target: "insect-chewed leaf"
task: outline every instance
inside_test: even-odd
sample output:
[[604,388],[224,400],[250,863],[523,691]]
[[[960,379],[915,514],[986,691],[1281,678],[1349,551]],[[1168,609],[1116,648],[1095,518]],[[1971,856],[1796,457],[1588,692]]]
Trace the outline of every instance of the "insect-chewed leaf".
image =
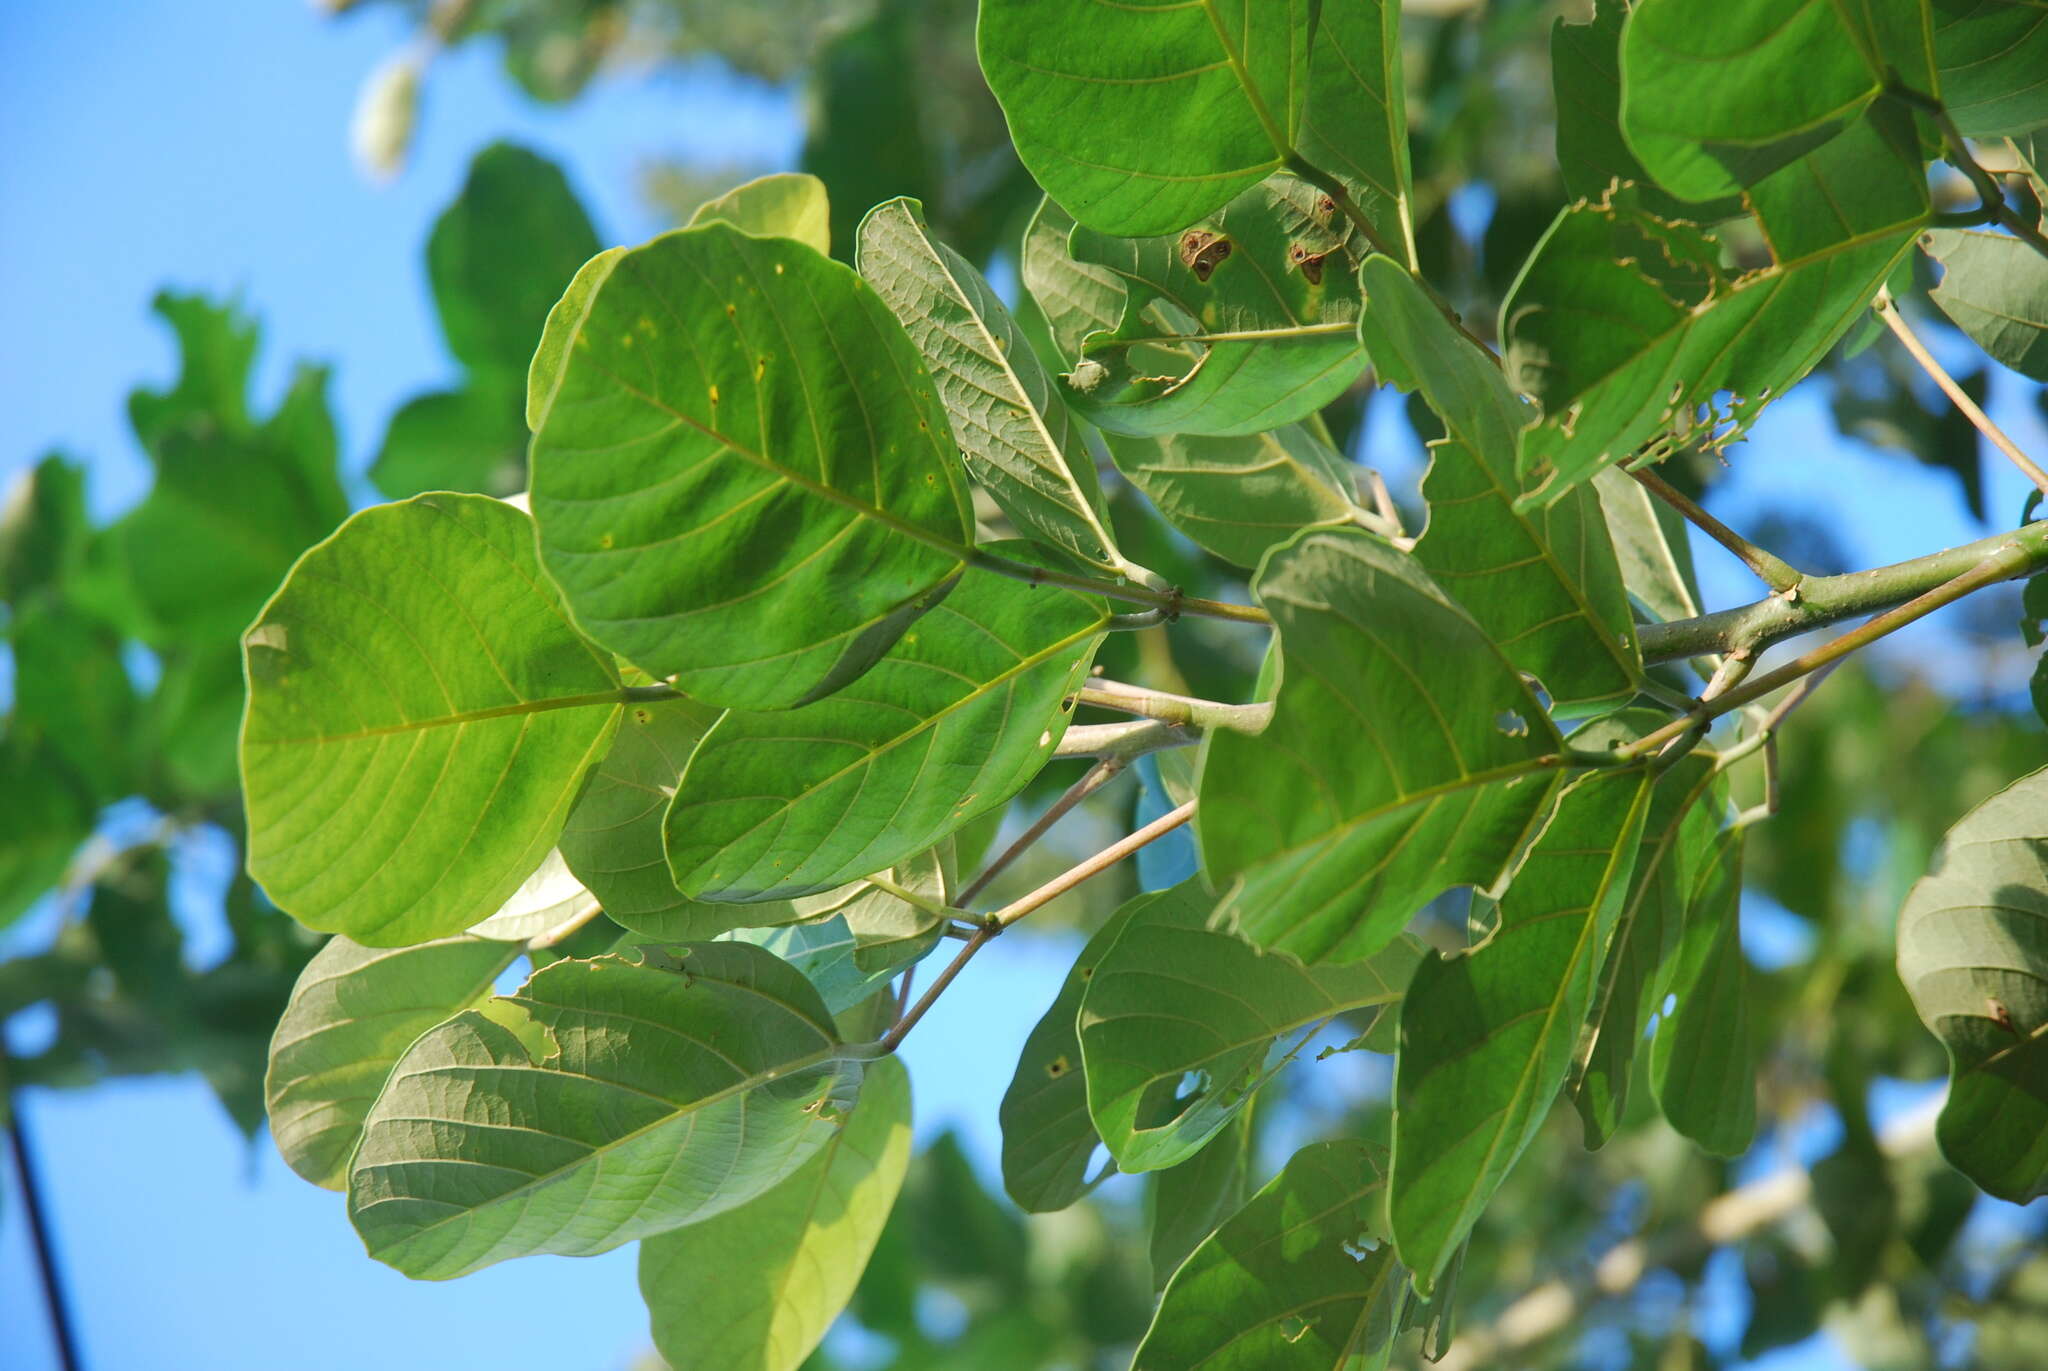
[[797,1371],[853,1293],[893,1206],[912,1152],[910,1079],[899,1062],[885,1058],[869,1068],[859,1102],[842,1128],[802,1167],[745,1205],[643,1241],[639,1256],[639,1285],[650,1312],[654,1345],[672,1371]]
[[1197,225],[1169,237],[1123,238],[1077,226],[1067,248],[1077,263],[1110,270],[1123,288],[1123,303],[1114,328],[1083,338],[1081,359],[1069,376],[1069,396],[1086,417],[1107,430],[1138,435],[1257,433],[1305,418],[1343,392],[1365,368],[1367,358],[1355,331],[1360,299],[1352,228],[1322,207],[1315,188],[1289,177],[1279,177],[1245,192]]
[[1746,962],[1738,939],[1742,830],[1730,829],[1719,833],[1689,894],[1684,925],[1667,991],[1673,1006],[1661,1019],[1650,1052],[1651,1079],[1662,1112],[1674,1128],[1713,1154],[1732,1157],[1748,1149],[1756,1126],[1756,1061],[1745,986]]
[[772,954],[746,943],[712,942],[643,952],[646,961],[564,959],[537,972],[518,993],[456,1016],[420,1037],[398,1060],[368,1116],[349,1174],[349,1214],[371,1255],[418,1279],[451,1278],[511,1257],[544,1252],[586,1256],[741,1206],[799,1168],[835,1136],[861,1079],[860,1062],[844,1059],[831,1016],[811,984]]
[[1635,868],[1652,781],[1641,769],[1590,774],[1567,792],[1498,906],[1499,923],[1487,941],[1456,958],[1426,957],[1417,969],[1401,1008],[1389,1221],[1401,1255],[1426,1294],[1451,1260],[1494,1192],[1536,1135],[1565,1079],[1591,1002],[1596,973]]
[[982,72],[1003,108],[1018,155],[1042,187],[1078,219],[1106,233],[1131,236],[1171,233],[1199,219],[1278,168],[1295,143],[1306,97],[1312,0],[1274,0],[1258,5],[1107,5],[1086,0],[984,0],[976,32]]
[[1291,957],[1263,952],[1235,935],[1208,927],[1215,901],[1192,880],[1150,901],[1132,914],[1087,981],[1077,1020],[1090,1115],[1120,1169],[1130,1173],[1175,1166],[1193,1155],[1234,1117],[1268,1076],[1267,1053],[1280,1036],[1352,1009],[1390,1004],[1400,999],[1418,955],[1412,943],[1398,943],[1369,961],[1307,968]]
[[1398,1331],[1406,1294],[1406,1275],[1384,1234],[1385,1155],[1372,1143],[1348,1140],[1313,1143],[1297,1152],[1282,1171],[1200,1246],[1175,1273],[1133,1362],[1133,1371],[1174,1371],[1197,1366],[1257,1368],[1261,1371],[1315,1371],[1383,1365],[1386,1348]]
[[1416,548],[1416,558],[1468,611],[1516,665],[1540,679],[1555,702],[1577,706],[1633,694],[1640,672],[1626,592],[1596,492],[1580,486],[1542,510],[1518,510],[1517,435],[1530,416],[1492,358],[1458,334],[1405,269],[1377,254],[1362,268],[1361,279],[1369,304],[1359,327],[1386,380],[1423,395],[1444,422],[1448,437],[1435,445],[1423,489],[1430,521]]
[[1923,1022],[1943,1041],[1950,1055],[1950,1089],[1936,1133],[1944,1157],[1986,1192],[2022,1204],[2048,1190],[2048,964],[2048,771],[2035,771],[1983,802],[1950,829],[1927,875],[1913,886],[1898,917],[1897,967]]
[[975,267],[932,236],[917,201],[899,198],[871,209],[859,232],[859,269],[901,321],[930,367],[968,470],[1022,532],[1118,575],[1139,573],[1120,556],[1109,528],[1093,458],[1052,377],[1041,367],[1007,308]]
[[364,1118],[396,1059],[422,1032],[489,997],[494,980],[524,951],[524,944],[465,935],[394,949],[368,949],[339,936],[332,939],[303,968],[271,1041],[264,1104],[280,1155],[302,1177],[326,1188],[342,1190]]
[[825,255],[830,253],[830,210],[825,182],[807,173],[778,172],[756,178],[700,205],[689,220],[690,227],[721,221],[757,237],[786,237],[806,245]]
[[668,860],[678,888],[699,898],[740,901],[811,894],[893,865],[933,845],[981,812],[1008,799],[1036,773],[1066,729],[1064,701],[1085,674],[1108,614],[1097,597],[974,571],[948,600],[915,625],[865,677],[825,700],[792,711],[726,714],[697,747],[667,813]]
[[249,870],[278,904],[308,926],[378,947],[459,933],[493,913],[518,889],[552,847],[586,772],[602,755],[615,729],[622,695],[617,671],[571,626],[559,595],[539,572],[527,516],[488,497],[437,494],[363,511],[304,556],[243,638],[249,695],[240,743],[249,828]]
[[601,255],[585,267],[551,315],[530,378],[532,499],[543,560],[585,631],[632,662],[708,704],[783,709],[822,697],[860,675],[951,586],[965,559],[973,522],[944,410],[910,341],[885,305],[846,267],[789,238],[754,238],[724,223],[711,223]]
[[1254,943],[1313,961],[1369,957],[1392,940],[1426,901],[1454,884],[1495,885],[1548,810],[1562,767],[1562,739],[1519,675],[1482,632],[1408,557],[1361,530],[1312,530],[1270,553],[1253,584],[1277,624],[1284,665],[1272,724],[1258,737],[1220,731],[1209,740],[1197,822],[1208,879],[1229,890],[1221,911]]

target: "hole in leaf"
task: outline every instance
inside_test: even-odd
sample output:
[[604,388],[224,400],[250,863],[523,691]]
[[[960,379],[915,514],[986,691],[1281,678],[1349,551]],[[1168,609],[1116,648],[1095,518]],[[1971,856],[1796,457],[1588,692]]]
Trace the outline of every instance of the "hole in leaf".
[[1279,1321],[1278,1330],[1284,1342],[1291,1344],[1298,1342],[1311,1330],[1313,1324],[1297,1315],[1289,1315]]
[[1355,1262],[1362,1262],[1378,1249],[1379,1244],[1371,1235],[1362,1233],[1354,1237],[1343,1241],[1341,1245],[1342,1251]]
[[1509,737],[1518,738],[1528,736],[1530,726],[1519,712],[1512,710],[1503,710],[1494,716],[1494,725],[1499,732]]

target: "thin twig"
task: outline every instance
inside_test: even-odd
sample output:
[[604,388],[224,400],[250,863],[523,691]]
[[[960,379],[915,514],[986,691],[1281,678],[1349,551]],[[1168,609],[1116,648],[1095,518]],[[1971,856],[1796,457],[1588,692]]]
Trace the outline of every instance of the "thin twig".
[[1049,806],[1029,828],[983,868],[957,895],[958,902],[964,906],[970,903],[989,883],[1035,843],[1067,813],[1118,775],[1127,764],[1121,756],[1103,757]]
[[1896,82],[1886,88],[1887,94],[1927,115],[1937,126],[1947,147],[1947,159],[1970,180],[1982,203],[1981,209],[2044,257],[2048,257],[2048,238],[2011,208],[1997,179],[1975,159],[1967,140],[1940,101],[1923,93]]
[[2048,473],[2037,464],[1987,415],[1938,362],[1909,327],[1897,305],[1886,292],[1881,292],[1872,306],[1874,310],[1911,355],[1970,422],[2044,493],[2048,493]]
[[1781,594],[1794,594],[1805,575],[1772,553],[1737,533],[1682,492],[1649,469],[1628,470],[1629,476],[1737,557],[1770,589]]
[[969,917],[964,911],[941,900],[935,900],[897,882],[884,874],[876,873],[863,878],[867,884],[922,912],[943,920]]
[[[82,1363],[58,1264],[51,1228],[44,1206],[41,1184],[19,1109],[19,1100],[11,1097],[0,1104],[7,1114],[7,1133],[22,1186],[23,1211],[26,1218],[50,1323],[51,1336],[62,1371],[80,1371]],[[0,1079],[4,1079],[5,1067],[0,1064]]]
[[1091,877],[1107,869],[1190,820],[1196,810],[1196,802],[1191,800],[1148,824],[988,917],[988,922],[1005,928]]
[[1618,760],[1646,754],[1725,713],[1821,669],[1860,648],[1976,590],[2011,577],[2026,558],[2026,549],[2015,543],[1983,559],[1975,567],[1758,678],[1701,704],[1691,713],[1615,751]]
[[877,1050],[884,1054],[894,1051],[979,950],[1002,931],[999,925],[985,924],[972,935],[912,1008],[902,1015],[877,1043]]

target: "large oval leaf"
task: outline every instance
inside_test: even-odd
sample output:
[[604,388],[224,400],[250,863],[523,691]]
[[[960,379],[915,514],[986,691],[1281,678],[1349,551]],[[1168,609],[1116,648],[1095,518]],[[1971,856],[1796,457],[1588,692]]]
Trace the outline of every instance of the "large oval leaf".
[[2048,1189],[2048,983],[2048,769],[2026,775],[1976,807],[1949,831],[1929,871],[1909,892],[1898,921],[1898,970],[1923,1021],[1947,1046],[1951,1063],[1950,1089],[1936,1133],[1944,1157],[1986,1192],[2022,1204]]
[[1326,1371],[1382,1365],[1386,1347],[1400,1328],[1407,1275],[1384,1240],[1385,1155],[1366,1141],[1346,1140],[1311,1144],[1296,1153],[1280,1173],[1198,1247],[1174,1275],[1133,1362],[1133,1371],[1178,1371],[1198,1367],[1229,1371]]
[[886,1058],[871,1066],[858,1103],[845,1125],[802,1167],[753,1201],[717,1216],[645,1240],[639,1253],[639,1286],[650,1312],[654,1344],[672,1371],[794,1371],[815,1348],[859,1281],[907,1172],[911,1149],[910,1080],[899,1062]]
[[861,223],[858,268],[904,324],[932,370],[968,471],[1023,532],[1116,574],[1138,574],[1118,553],[1108,523],[1093,458],[1052,377],[1041,367],[1005,305],[973,265],[932,236],[917,201],[900,198],[875,207]]
[[417,1037],[454,1014],[489,997],[494,980],[523,953],[524,944],[465,935],[395,949],[368,949],[340,936],[331,939],[302,970],[271,1041],[264,1104],[280,1155],[302,1177],[326,1188],[342,1190],[363,1121],[396,1060]]
[[1738,827],[1719,833],[1688,897],[1683,934],[1676,952],[1664,1011],[1650,1048],[1651,1079],[1661,1110],[1673,1127],[1712,1154],[1729,1157],[1741,1155],[1754,1139],[1757,1116],[1757,1063],[1749,1013],[1750,993],[1746,985],[1747,964],[1738,938],[1742,832]]
[[859,1063],[844,1061],[831,1016],[814,988],[790,966],[750,943],[714,942],[642,951],[646,961],[564,959],[537,972],[518,993],[462,1013],[419,1038],[399,1059],[369,1115],[349,1174],[349,1214],[371,1255],[416,1278],[447,1279],[514,1256],[545,1252],[586,1256],[742,1205],[797,1169],[833,1137],[860,1079]]
[[1078,219],[1108,233],[1130,236],[1171,233],[1189,224],[1278,169],[1294,145],[1306,95],[1312,0],[1271,0],[1255,6],[1215,3],[1103,4],[1093,0],[982,0],[976,43],[984,75],[1004,110],[1017,152],[1040,185]]
[[728,714],[711,729],[692,757],[666,819],[667,852],[677,887],[700,898],[743,900],[811,894],[893,865],[937,842],[976,815],[1008,799],[1036,773],[1066,730],[1064,700],[1086,672],[1108,611],[1096,597],[972,571],[956,592],[910,631],[866,677],[827,699],[794,711]]
[[1412,943],[1397,944],[1370,961],[1307,968],[1291,957],[1263,952],[1234,935],[1207,927],[1215,901],[1192,880],[1135,911],[1089,978],[1077,1019],[1090,1116],[1120,1169],[1130,1173],[1175,1166],[1192,1156],[1233,1118],[1268,1076],[1267,1053],[1280,1036],[1327,1020],[1346,1010],[1391,1004],[1400,998],[1418,957]]
[[785,709],[829,693],[866,670],[949,586],[966,556],[973,522],[945,414],[914,348],[886,306],[846,267],[789,238],[755,238],[717,221],[593,259],[552,314],[533,371],[532,499],[543,559],[585,630],[608,647],[708,704]]
[[1255,567],[1267,551],[1310,525],[1348,523],[1357,515],[1353,464],[1302,425],[1294,424],[1256,434],[1224,437],[1177,434],[1148,438],[1109,433],[1105,439],[1119,472],[1151,501],[1168,523],[1209,552],[1242,566]]
[[609,744],[624,694],[614,666],[577,633],[535,559],[530,520],[510,505],[486,497],[437,494],[363,511],[305,554],[243,639],[249,692],[240,755],[249,826],[248,869],[276,903],[308,926],[386,947],[454,934],[491,915],[522,885],[553,845],[584,776]]
[[1547,810],[1562,768],[1562,739],[1517,672],[1471,620],[1406,556],[1360,530],[1311,530],[1272,552],[1254,583],[1278,628],[1283,666],[1273,721],[1259,737],[1220,731],[1209,738],[1197,822],[1208,879],[1232,889],[1222,909],[1253,942],[1309,960],[1351,960],[1372,955],[1394,938],[1423,903],[1453,884],[1494,885],[1507,872]]

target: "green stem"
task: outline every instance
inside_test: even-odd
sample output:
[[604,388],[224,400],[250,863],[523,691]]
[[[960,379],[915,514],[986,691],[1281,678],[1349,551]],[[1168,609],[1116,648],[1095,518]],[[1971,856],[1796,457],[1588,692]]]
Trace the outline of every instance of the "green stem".
[[964,910],[923,895],[881,874],[873,874],[863,878],[867,884],[923,912],[945,920],[961,919],[972,920],[973,916]]
[[1891,609],[1948,583],[2008,549],[2014,554],[2002,579],[2017,579],[2048,569],[2048,522],[2037,522],[1966,545],[1887,566],[1833,576],[1806,576],[1793,596],[1774,595],[1745,606],[1666,623],[1641,625],[1638,634],[1644,662],[1654,664],[1747,648],[1755,652],[1791,636],[1846,619]]
[[1149,719],[1097,725],[1070,726],[1053,753],[1056,758],[1093,757],[1105,760],[1115,759],[1125,763],[1147,754],[1195,744],[1201,740],[1202,731],[1196,728]]
[[1804,578],[1803,574],[1770,552],[1737,533],[1686,495],[1649,469],[1627,471],[1638,483],[1741,560],[1771,590],[1782,593],[1794,590]]
[[1887,291],[1880,290],[1872,308],[1915,360],[1966,418],[2042,492],[2048,493],[2048,474],[2013,441],[1953,379],[1910,328],[1898,307]]
[[1011,560],[977,548],[961,550],[967,563],[980,569],[1035,585],[1049,584],[1110,598],[1160,608],[1170,620],[1188,614],[1235,622],[1269,625],[1272,618],[1262,608],[1187,596],[1174,589],[1162,590],[1136,585],[1122,585]]
[[958,895],[959,902],[965,906],[1017,858],[1034,844],[1063,817],[1085,799],[1117,776],[1129,762],[1127,756],[1113,751],[1094,753],[1100,760],[1050,805],[1028,829],[991,861]]
[[1980,209],[2044,257],[2048,259],[2048,238],[2010,207],[1996,178],[1975,159],[1964,136],[1940,101],[1893,80],[1886,88],[1886,94],[1926,115],[1935,123],[1947,147],[1947,159],[1970,180],[1982,203]]
[[1177,725],[1225,729],[1252,734],[1261,733],[1272,719],[1272,703],[1231,704],[1176,694],[1098,678],[1075,692],[1078,702]]

